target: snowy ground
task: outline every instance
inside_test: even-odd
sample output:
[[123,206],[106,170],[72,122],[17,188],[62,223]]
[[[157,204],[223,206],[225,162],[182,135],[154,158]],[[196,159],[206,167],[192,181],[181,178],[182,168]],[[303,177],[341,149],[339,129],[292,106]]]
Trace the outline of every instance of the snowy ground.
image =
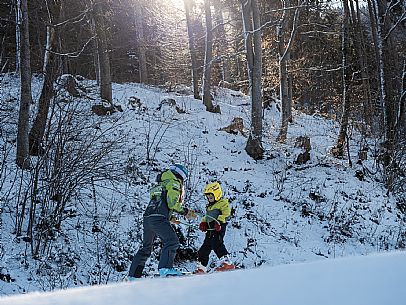
[[[229,224],[225,241],[235,263],[242,268],[251,269],[260,266],[281,266],[275,269],[264,269],[272,273],[284,264],[322,260],[344,256],[362,255],[404,248],[405,232],[405,217],[396,207],[396,198],[387,194],[374,161],[374,141],[368,138],[369,149],[368,160],[356,165],[358,149],[364,144],[355,129],[350,130],[350,152],[354,167],[348,167],[348,161],[333,158],[330,153],[338,132],[338,123],[316,114],[311,116],[294,111],[294,122],[289,127],[288,139],[285,144],[275,142],[281,116],[275,105],[264,111],[264,160],[254,161],[244,152],[247,138],[240,134],[231,134],[218,130],[227,126],[237,116],[243,118],[246,128],[250,120],[249,97],[237,92],[219,88],[214,101],[221,106],[221,114],[207,113],[202,103],[191,97],[136,84],[113,84],[114,103],[122,105],[124,112],[105,117],[98,117],[89,110],[96,100],[66,97],[70,102],[59,102],[57,110],[75,106],[81,111],[79,116],[96,136],[114,126],[107,140],[119,139],[124,145],[106,155],[107,161],[114,160],[117,167],[112,170],[120,179],[115,181],[101,180],[96,182],[93,190],[92,186],[78,190],[67,206],[70,216],[64,221],[62,230],[57,232],[42,260],[33,260],[30,256],[30,246],[14,235],[16,201],[21,172],[14,166],[16,126],[18,114],[18,81],[9,75],[2,75],[0,97],[2,101],[0,147],[6,152],[0,187],[1,216],[0,259],[1,275],[11,277],[11,282],[0,281],[0,294],[4,295],[119,282],[125,277],[132,256],[140,245],[142,213],[148,199],[148,189],[154,182],[157,173],[172,162],[185,162],[191,174],[186,202],[191,207],[203,210],[205,203],[201,190],[210,180],[219,180],[234,212]],[[294,144],[298,136],[308,136],[311,140],[311,160],[302,166],[293,163],[300,151]],[[180,225],[180,229],[196,249],[200,245],[204,235],[196,229],[197,221],[190,226]],[[80,83],[87,88],[87,96],[97,98],[97,89],[94,82],[84,80]],[[150,275],[156,272],[158,246],[145,268]],[[194,269],[194,262],[183,261],[176,264],[188,270]],[[134,107],[127,103],[131,97],[138,97],[142,105]],[[38,99],[39,81],[34,78],[34,97]],[[86,143],[90,140],[83,137],[78,127],[78,143]],[[174,99],[180,114],[168,99]],[[196,293],[204,301],[204,292]],[[262,271],[247,270],[241,273]],[[313,286],[311,281],[305,287]],[[96,224],[99,231],[93,230]]]
[[261,305],[404,305],[406,298],[406,292],[404,285],[406,278],[406,252],[394,252],[385,254],[326,260],[318,262],[283,265],[274,267],[265,267],[206,275],[188,276],[181,278],[159,279],[145,279],[135,282],[84,288],[78,288],[59,291],[51,293],[32,293],[22,296],[0,298],[0,304],[9,305],[115,305],[162,305],[170,304],[183,305],[205,305],[209,303],[240,305],[252,304]]

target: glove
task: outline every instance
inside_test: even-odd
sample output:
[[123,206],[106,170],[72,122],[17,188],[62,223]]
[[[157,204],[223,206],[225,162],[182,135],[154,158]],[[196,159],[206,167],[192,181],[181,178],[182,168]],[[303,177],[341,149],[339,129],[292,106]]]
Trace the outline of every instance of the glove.
[[214,228],[216,232],[220,232],[221,231],[221,227],[220,223],[216,221],[215,223],[214,221]]
[[199,230],[203,231],[201,232],[206,232],[207,230],[207,223],[205,222],[201,222],[199,225]]
[[192,220],[197,217],[197,216],[194,211],[193,209],[184,209],[187,211],[185,215],[184,213],[185,218],[190,221],[191,220]]
[[180,212],[181,215],[185,216],[189,213],[189,209],[187,208],[183,208],[183,212]]
[[176,217],[172,216],[170,220],[170,223],[175,224],[180,224],[180,222]]

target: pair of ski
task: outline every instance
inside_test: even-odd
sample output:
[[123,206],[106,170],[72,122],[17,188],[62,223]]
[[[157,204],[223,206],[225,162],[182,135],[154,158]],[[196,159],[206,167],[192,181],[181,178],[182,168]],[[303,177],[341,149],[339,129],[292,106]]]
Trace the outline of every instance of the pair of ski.
[[[182,274],[180,275],[169,275],[163,278],[173,278],[187,276],[195,276],[211,274],[220,272],[224,272],[233,271],[239,269],[238,267],[234,266],[234,269],[220,270],[213,269],[207,272],[203,272],[197,273],[186,271],[181,271]],[[159,277],[161,276],[157,273],[158,274],[154,274],[154,277]]]

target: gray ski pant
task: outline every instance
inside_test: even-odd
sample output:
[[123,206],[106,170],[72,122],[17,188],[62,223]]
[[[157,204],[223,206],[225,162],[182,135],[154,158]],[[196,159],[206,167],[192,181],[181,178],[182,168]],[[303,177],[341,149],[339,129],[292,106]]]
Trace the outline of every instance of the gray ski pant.
[[179,240],[167,217],[160,215],[152,215],[143,218],[143,244],[134,257],[129,272],[129,277],[141,277],[146,261],[150,257],[152,250],[153,242],[156,236],[160,238],[163,244],[161,251],[160,260],[158,265],[158,269],[165,268],[172,268],[174,263],[176,252],[179,247]]

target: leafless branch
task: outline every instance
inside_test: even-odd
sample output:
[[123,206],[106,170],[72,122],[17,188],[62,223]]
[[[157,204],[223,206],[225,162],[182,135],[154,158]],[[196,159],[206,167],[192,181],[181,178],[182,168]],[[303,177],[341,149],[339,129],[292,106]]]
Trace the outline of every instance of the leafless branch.
[[83,52],[86,47],[96,36],[95,34],[94,36],[90,37],[86,43],[83,46],[81,50],[77,52],[63,53],[56,52],[49,49],[45,49],[48,51],[60,56],[64,56],[72,58],[76,58],[80,56]]

